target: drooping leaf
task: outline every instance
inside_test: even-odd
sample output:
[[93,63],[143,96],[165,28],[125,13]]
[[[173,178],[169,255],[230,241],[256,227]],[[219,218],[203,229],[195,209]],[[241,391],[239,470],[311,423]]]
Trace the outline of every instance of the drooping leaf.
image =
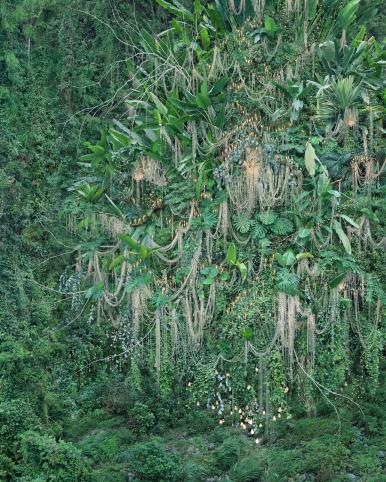
[[124,255],[120,255],[118,256],[112,260],[109,266],[110,271],[111,270],[116,267],[121,265],[125,260],[125,256]]
[[240,262],[237,261],[236,264],[239,270],[243,281],[246,279],[248,272],[247,266],[244,263]]
[[335,231],[342,243],[346,252],[350,255],[352,254],[351,245],[349,240],[347,236],[342,227],[341,223],[336,220],[334,220],[334,229]]
[[229,244],[227,251],[226,259],[229,264],[235,264],[237,259],[237,251],[235,243],[234,244],[233,242]]
[[305,162],[305,166],[310,176],[314,176],[315,175],[316,167],[316,156],[315,151],[311,143],[307,141],[306,147],[304,160]]
[[351,218],[348,216],[344,214],[340,214],[340,217],[346,221],[354,227],[358,229],[359,229],[359,225]]
[[103,282],[101,282],[89,288],[86,293],[86,298],[93,299],[91,300],[96,301],[102,298],[104,293],[104,286]]
[[194,19],[194,15],[181,4],[175,0],[173,4],[164,0],[156,0],[158,4],[164,8],[169,12],[179,17],[181,17],[185,19],[186,20],[193,21]]
[[332,288],[336,288],[345,278],[347,273],[346,274],[346,271],[339,273],[339,274],[330,280],[329,285]]
[[264,18],[264,27],[266,32],[269,37],[273,37],[277,31],[279,29],[278,28],[274,19],[271,17],[267,15],[265,15]]
[[210,47],[211,41],[208,29],[203,27],[203,28],[200,29],[200,33],[199,33],[202,46],[204,50],[208,50]]

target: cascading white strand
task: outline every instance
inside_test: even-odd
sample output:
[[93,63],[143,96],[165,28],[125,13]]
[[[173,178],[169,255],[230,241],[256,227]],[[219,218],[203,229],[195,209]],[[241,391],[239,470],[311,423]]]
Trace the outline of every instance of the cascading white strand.
[[161,361],[161,310],[157,309],[155,313],[155,364],[158,386],[160,381]]
[[230,199],[235,209],[238,214],[247,210],[249,202],[248,201],[248,195],[246,183],[244,174],[236,176],[232,176],[232,180],[226,181],[226,188]]
[[278,297],[278,332],[280,337],[281,343],[284,348],[285,345],[285,329],[286,325],[287,305],[287,295],[283,292],[279,292]]
[[212,260],[213,244],[212,234],[210,229],[209,229],[205,231],[206,247],[206,252],[209,265],[210,264],[212,264]]
[[105,231],[111,235],[114,240],[118,240],[120,235],[125,233],[126,227],[125,223],[120,219],[115,216],[110,215],[103,213],[98,213],[98,219],[102,227]]
[[296,314],[297,310],[298,298],[290,295],[287,298],[287,336],[289,364],[290,375],[290,379],[293,380],[293,372],[294,350],[294,344],[296,325]]
[[193,320],[191,308],[191,298],[188,292],[186,292],[184,299],[184,304],[183,304],[185,320],[187,321],[188,334],[190,341],[189,345],[193,346],[197,345],[197,336],[195,331],[194,328]]
[[141,319],[144,314],[146,310],[146,305],[151,293],[149,288],[146,286],[140,286],[135,288],[131,294],[132,317],[132,321],[133,333],[135,339],[137,339],[140,331],[140,327]]
[[171,329],[172,351],[172,356],[174,357],[179,351],[179,333],[177,316],[177,312],[175,307],[173,307],[171,311]]
[[248,149],[246,152],[246,159],[244,163],[246,182],[248,198],[248,212],[250,213],[254,211],[259,195],[259,180],[261,173],[261,166],[262,156],[261,147],[259,146],[253,149]]
[[218,217],[218,221],[215,232],[213,235],[214,238],[218,238],[218,234],[221,228],[221,233],[223,236],[224,240],[224,244],[226,244],[226,241],[228,233],[229,219],[228,204],[227,199],[220,204],[219,208]]
[[265,0],[252,0],[252,5],[256,16],[258,21],[261,21],[263,17],[265,5]]
[[146,156],[141,156],[136,160],[132,174],[133,179],[137,184],[141,181],[146,180],[153,183],[157,185],[166,185],[166,179],[158,161],[157,161]]
[[140,314],[141,303],[140,288],[136,288],[132,293],[131,297],[132,313],[132,317],[133,331],[134,339],[138,338],[140,324],[140,320],[141,312]]
[[245,8],[245,0],[240,0],[239,7],[239,9],[238,10],[235,4],[235,0],[228,0],[228,4],[230,9],[234,14],[239,15],[244,12]]
[[315,320],[315,316],[314,314],[310,312],[307,317],[307,348],[310,358],[310,364],[312,369],[314,367],[315,357],[315,324],[316,326]]

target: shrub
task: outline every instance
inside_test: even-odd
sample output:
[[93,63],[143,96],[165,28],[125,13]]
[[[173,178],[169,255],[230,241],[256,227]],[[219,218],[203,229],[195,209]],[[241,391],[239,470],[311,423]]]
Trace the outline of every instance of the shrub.
[[236,463],[246,445],[246,441],[239,438],[233,437],[229,437],[217,448],[215,449],[214,454],[216,462],[216,466],[223,471],[227,471],[232,465]]
[[79,447],[84,455],[91,458],[98,463],[109,462],[114,460],[118,453],[119,449],[119,441],[116,434],[103,430],[96,430],[86,435],[78,444]]
[[331,481],[331,477],[337,475],[341,470],[346,468],[350,451],[343,445],[338,437],[330,436],[326,436],[309,442],[304,446],[303,455],[303,472],[310,472],[316,474],[319,480]]
[[28,403],[22,400],[14,400],[0,403],[0,448],[3,443],[9,449],[10,444],[14,443],[18,435],[27,430],[33,428],[33,429],[38,428],[40,424],[39,420]]
[[16,467],[12,459],[3,454],[0,453],[0,480],[12,480],[12,475],[13,475],[16,468]]
[[206,410],[201,410],[191,409],[188,413],[183,419],[184,423],[184,427],[186,428],[188,434],[191,435],[207,432],[215,428],[218,422],[210,412]]
[[33,480],[40,477],[51,482],[83,482],[90,481],[88,465],[81,456],[81,452],[71,443],[61,441],[57,442],[54,438],[49,436],[40,434],[31,430],[22,434],[20,450],[23,463],[23,470],[28,476],[33,475]]
[[243,458],[234,465],[231,470],[229,474],[230,478],[233,482],[254,482],[260,480],[264,472],[264,468],[262,463],[260,459],[256,458],[251,455]]
[[127,482],[126,472],[125,468],[121,465],[115,465],[109,464],[99,468],[92,471],[92,482]]
[[205,482],[210,475],[210,471],[208,467],[198,463],[194,462],[187,462],[184,467],[184,471],[185,475],[184,482]]
[[128,463],[130,471],[133,472],[137,479],[141,481],[152,482],[181,482],[185,480],[183,473],[183,467],[179,457],[171,452],[156,438],[148,442],[136,444],[122,456]]
[[135,402],[134,406],[130,412],[130,421],[134,429],[139,433],[145,433],[149,431],[153,427],[155,423],[155,416],[146,404],[139,402]]

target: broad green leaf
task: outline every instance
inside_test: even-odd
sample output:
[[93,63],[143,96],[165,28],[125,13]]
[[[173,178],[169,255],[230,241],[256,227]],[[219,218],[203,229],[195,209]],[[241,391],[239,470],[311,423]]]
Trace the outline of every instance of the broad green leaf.
[[102,298],[104,293],[104,286],[103,282],[101,282],[89,288],[86,293],[86,298],[92,299],[92,300],[96,301]]
[[286,265],[286,262],[283,256],[279,253],[275,253],[275,258],[278,263],[283,267],[287,266]]
[[295,255],[292,249],[288,249],[283,255],[283,259],[285,263],[286,266],[292,266],[294,263],[296,259]]
[[366,28],[363,24],[362,27],[354,38],[352,42],[353,46],[357,48],[363,40],[366,33]]
[[346,276],[346,272],[341,272],[331,280],[330,279],[329,285],[331,288],[335,288],[344,280]]
[[209,97],[208,92],[207,82],[205,80],[201,85],[200,91],[197,95],[196,98],[196,102],[197,104],[200,108],[205,109],[211,105],[211,102]]
[[300,261],[304,259],[309,259],[315,257],[309,252],[308,252],[297,253],[296,258],[299,262]]
[[253,331],[249,328],[247,328],[243,330],[242,335],[245,339],[250,340],[253,336]]
[[149,92],[149,94],[154,103],[161,114],[165,115],[168,113],[168,109],[167,108],[159,99],[153,92]]
[[203,10],[203,6],[201,2],[201,0],[194,0],[194,12],[196,15],[200,15],[201,14]]
[[187,20],[192,21],[194,21],[194,17],[192,13],[188,10],[181,4],[175,0],[174,5],[164,0],[156,0],[157,3],[164,8],[169,12],[177,16],[182,17]]
[[358,229],[359,229],[359,225],[351,218],[348,216],[344,214],[341,214],[340,217],[346,221],[354,227]]
[[204,279],[202,283],[204,285],[209,285],[213,284],[214,280],[215,279],[211,277],[207,277],[209,278]]
[[335,231],[342,243],[347,253],[350,255],[352,254],[351,245],[349,240],[341,225],[338,221],[334,220],[334,227]]
[[264,20],[264,27],[268,36],[273,37],[276,32],[278,29],[277,24],[276,26],[275,20],[271,17],[267,15],[265,15]]
[[297,236],[302,239],[304,239],[309,238],[311,234],[311,230],[307,228],[301,228],[298,233]]
[[215,95],[214,96],[222,92],[229,81],[229,77],[222,77],[215,83],[210,91],[211,95]]
[[128,235],[124,234],[122,235],[120,235],[119,238],[127,245],[131,248],[138,251],[139,249],[140,243],[132,237]]
[[240,262],[237,261],[236,264],[239,270],[243,281],[246,279],[248,272],[247,266],[244,263]]
[[116,267],[121,265],[125,260],[125,256],[124,255],[120,255],[118,256],[112,260],[109,266],[110,271],[111,270]]
[[226,259],[229,264],[235,264],[237,259],[237,251],[235,243],[232,242],[228,247],[227,252]]
[[314,176],[315,175],[316,167],[316,162],[315,164],[316,156],[315,151],[311,143],[307,141],[306,148],[304,161],[305,159],[305,166],[310,176]]
[[200,33],[200,37],[202,46],[204,50],[208,50],[210,47],[211,42],[209,33],[207,29],[208,28],[201,28]]

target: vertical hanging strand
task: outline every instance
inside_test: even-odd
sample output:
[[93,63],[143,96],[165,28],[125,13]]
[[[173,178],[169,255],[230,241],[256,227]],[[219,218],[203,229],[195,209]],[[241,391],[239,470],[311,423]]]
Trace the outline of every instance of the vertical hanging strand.
[[314,368],[315,352],[315,316],[313,313],[309,313],[307,317],[307,345],[308,351],[310,358],[310,364],[312,369]]
[[132,292],[131,298],[132,310],[132,321],[133,335],[135,340],[139,339],[138,338],[139,329],[140,325],[140,290],[141,289],[137,288]]
[[246,340],[245,339],[244,350],[244,361],[245,367],[244,366],[245,374],[246,375],[247,375],[248,357],[248,343],[250,343]]
[[171,319],[172,327],[171,325],[172,333],[172,357],[174,358],[178,352],[178,339],[179,335],[178,331],[177,316],[176,308],[174,306],[171,312]]
[[266,433],[266,437],[269,438],[269,434],[270,434],[269,430],[270,426],[270,416],[269,409],[270,411],[269,400],[269,383],[270,382],[266,381],[265,388],[266,388],[265,397],[265,413],[266,421],[265,425]]
[[287,316],[288,338],[288,351],[289,361],[290,379],[293,380],[293,369],[294,347],[295,327],[296,309],[297,305],[296,298],[292,296],[288,296],[287,303]]
[[263,406],[263,382],[264,378],[263,369],[263,358],[264,357],[260,356],[259,361],[259,411],[262,412]]
[[157,377],[157,382],[159,387],[160,381],[161,358],[161,315],[159,309],[157,309],[155,313],[155,365]]
[[287,302],[287,298],[285,293],[281,292],[279,292],[278,297],[278,331],[280,338],[282,346],[282,349],[285,345],[285,330],[286,320]]

